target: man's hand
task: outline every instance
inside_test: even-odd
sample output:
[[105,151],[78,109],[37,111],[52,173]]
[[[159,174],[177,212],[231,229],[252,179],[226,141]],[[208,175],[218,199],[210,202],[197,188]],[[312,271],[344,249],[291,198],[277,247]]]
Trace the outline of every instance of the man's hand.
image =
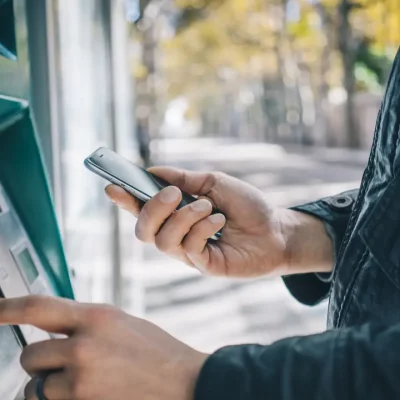
[[207,356],[196,351],[175,339],[151,323],[130,316],[110,306],[82,304],[57,298],[32,296],[23,298],[0,300],[0,325],[32,325],[49,332],[67,335],[67,339],[55,339],[29,345],[23,351],[21,358],[22,366],[33,379],[27,386],[25,395],[27,400],[37,400],[35,393],[38,378],[41,374],[49,372],[44,387],[44,395],[49,400],[118,400],[135,399],[158,400],[192,400],[196,379]]
[[[308,272],[325,272],[332,269],[332,246],[322,223],[315,218],[289,210],[271,208],[261,192],[254,187],[222,173],[206,173],[192,172],[170,168],[153,168],[149,171],[167,181],[172,185],[159,193],[142,207],[139,201],[117,186],[111,185],[106,188],[107,194],[116,204],[137,216],[136,235],[142,241],[154,244],[162,251],[169,255],[197,268],[201,271],[212,275],[238,277],[255,277],[269,274],[280,275]],[[199,196],[199,200],[175,212],[181,200],[181,190]],[[224,227],[222,238],[217,242],[207,242],[209,238],[217,232]],[[211,215],[213,206],[220,210],[223,214]]]

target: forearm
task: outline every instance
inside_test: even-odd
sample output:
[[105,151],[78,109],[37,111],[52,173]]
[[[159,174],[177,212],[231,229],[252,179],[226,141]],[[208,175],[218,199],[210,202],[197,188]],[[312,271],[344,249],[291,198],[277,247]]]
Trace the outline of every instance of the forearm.
[[396,375],[400,365],[400,357],[397,350],[400,333],[400,325],[388,326],[379,326],[365,325],[361,327],[344,330],[336,330],[312,336],[286,339],[268,346],[250,345],[228,347],[220,350],[209,358],[203,368],[197,383],[195,400],[247,400],[266,399],[270,400],[325,399],[337,400],[386,399],[400,398],[400,382]]
[[307,273],[328,272],[332,271],[334,259],[332,242],[327,233],[324,223],[319,219],[307,214],[292,210],[282,210],[283,230],[285,238],[286,246],[287,275]]

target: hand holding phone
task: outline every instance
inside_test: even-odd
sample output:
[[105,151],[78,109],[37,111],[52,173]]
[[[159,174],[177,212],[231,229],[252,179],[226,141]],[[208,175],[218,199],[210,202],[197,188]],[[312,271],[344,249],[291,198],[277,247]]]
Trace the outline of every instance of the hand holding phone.
[[[146,202],[152,198],[162,190],[170,185],[169,183],[138,166],[109,149],[101,147],[85,159],[84,165],[91,171],[104,178],[110,182],[122,188],[141,201]],[[182,191],[182,200],[178,206],[177,210],[191,203],[198,201],[196,197]],[[217,240],[221,237],[221,230],[210,239]],[[220,212],[217,210],[213,210],[213,214]]]
[[[148,179],[147,172],[139,169],[125,160],[123,174],[96,160],[88,161],[89,166],[112,182],[118,182],[142,199],[149,198],[156,193],[144,206],[126,191],[115,185],[111,185],[106,188],[107,195],[120,207],[137,216],[136,235],[140,241],[153,244],[163,253],[208,275],[239,278],[254,278],[258,277],[296,274],[310,272],[323,272],[331,267],[331,243],[321,222],[296,211],[273,207],[266,198],[265,193],[255,187],[226,174],[217,172],[196,172],[167,167],[155,167],[148,170],[155,175],[164,179],[169,186],[158,193],[162,182],[151,175],[150,188],[146,189],[138,183],[132,170],[137,171]],[[192,204],[177,210],[182,199],[182,191],[196,195],[201,199],[189,197]],[[207,240],[223,228],[223,235],[222,239],[216,242]],[[212,205],[224,212],[211,215]],[[109,152],[101,152],[97,156],[101,161]],[[312,240],[302,240],[309,235]],[[123,162],[115,154],[118,163]],[[156,190],[151,192],[155,185]]]

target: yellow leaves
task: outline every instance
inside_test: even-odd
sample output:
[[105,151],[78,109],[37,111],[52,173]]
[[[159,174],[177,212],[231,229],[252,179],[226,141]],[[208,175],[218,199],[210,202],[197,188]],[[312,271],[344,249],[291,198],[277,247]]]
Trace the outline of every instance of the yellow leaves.
[[180,8],[186,8],[190,7],[199,9],[203,8],[207,5],[205,0],[178,0],[174,3]]
[[[281,0],[175,0],[175,4],[182,9],[190,8],[202,10],[200,17],[163,44],[164,58],[164,72],[170,84],[171,92],[176,94],[180,91],[188,92],[189,87],[198,92],[212,90],[213,85],[198,84],[200,80],[214,82],[215,78],[225,80],[223,71],[230,70],[242,76],[257,77],[276,74],[278,70],[278,52],[282,58],[295,55],[301,55],[301,60],[307,67],[313,76],[320,76],[322,58],[329,40],[331,48],[329,52],[330,69],[326,73],[329,82],[335,85],[340,83],[341,62],[337,54],[336,28],[338,24],[338,11],[342,0],[290,0],[300,12],[299,18],[289,18],[288,11],[283,5],[288,3]],[[376,47],[383,49],[400,44],[400,0],[353,0],[361,6],[351,12],[351,25],[358,35],[372,38]],[[330,24],[328,28],[320,18],[325,15],[328,19]]]
[[147,67],[140,63],[135,63],[133,66],[133,74],[134,78],[138,80],[146,78],[148,74],[148,72]]
[[336,9],[340,3],[342,1],[340,0],[316,0],[316,3],[319,2],[327,9],[329,10]]
[[288,31],[293,35],[297,37],[305,37],[309,36],[311,32],[310,19],[310,14],[302,14],[298,22],[292,23],[290,23],[288,27]]
[[[264,0],[230,0],[220,1],[204,0],[207,5],[206,10],[208,14],[206,18],[195,21],[175,37],[164,43],[163,47],[165,54],[164,62],[165,72],[170,83],[171,92],[175,94],[181,89],[192,87],[196,90],[211,90],[211,87],[198,86],[199,79],[209,80],[218,79],[227,79],[224,71],[231,70],[238,74],[245,74],[253,76],[261,76],[266,73],[273,73],[277,68],[275,57],[271,57],[270,54],[275,44],[274,33],[276,27],[278,7]],[[195,7],[195,0],[175,0],[180,7]],[[181,83],[182,76],[185,76],[186,86]]]
[[217,6],[225,2],[223,1],[225,0],[175,0],[174,2],[177,7],[182,9],[184,8],[188,8],[201,9],[214,6]]
[[364,7],[358,10],[355,13],[353,20],[354,25],[359,31],[364,32],[367,25],[368,27],[367,34],[379,48],[384,49],[390,46],[398,46],[400,43],[400,0],[381,0],[377,1],[365,0],[360,0],[360,4]]

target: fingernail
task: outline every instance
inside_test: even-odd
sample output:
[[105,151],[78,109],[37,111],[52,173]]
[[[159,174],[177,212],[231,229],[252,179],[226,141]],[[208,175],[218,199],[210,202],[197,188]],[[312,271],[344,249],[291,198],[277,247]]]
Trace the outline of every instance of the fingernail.
[[171,203],[175,202],[179,199],[180,193],[179,189],[178,189],[175,187],[171,186],[166,188],[160,193],[160,200],[164,203]]
[[204,212],[210,210],[211,210],[212,206],[210,202],[208,200],[202,199],[201,200],[195,201],[195,202],[191,204],[191,208],[196,212]]
[[221,223],[225,222],[225,218],[223,214],[214,214],[209,217],[209,220],[214,224],[223,224]]

